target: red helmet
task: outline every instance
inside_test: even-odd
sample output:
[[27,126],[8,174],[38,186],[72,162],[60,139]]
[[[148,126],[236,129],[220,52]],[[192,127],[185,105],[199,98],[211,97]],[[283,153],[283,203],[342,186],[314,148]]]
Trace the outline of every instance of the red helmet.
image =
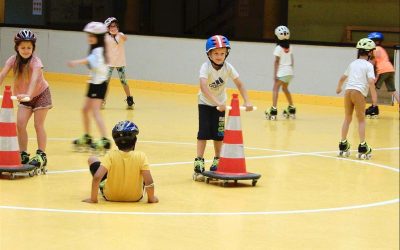
[[15,43],[18,43],[22,41],[32,41],[34,43],[36,42],[36,38],[35,34],[31,31],[27,29],[22,29],[15,35],[14,40]]

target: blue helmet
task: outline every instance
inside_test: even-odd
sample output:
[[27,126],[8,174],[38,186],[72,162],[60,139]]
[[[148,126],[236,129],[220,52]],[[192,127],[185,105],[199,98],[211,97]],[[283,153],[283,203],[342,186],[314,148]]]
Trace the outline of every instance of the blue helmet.
[[126,121],[121,121],[115,125],[112,131],[112,136],[115,142],[119,149],[128,149],[133,148],[135,144],[137,139],[136,137],[139,133],[139,130],[137,126],[133,122],[125,120]]
[[210,50],[218,48],[227,48],[229,52],[230,48],[230,43],[228,39],[224,36],[220,35],[215,35],[207,39],[206,44],[206,52],[207,54]]
[[372,40],[374,40],[383,41],[384,39],[384,37],[382,33],[380,32],[373,32],[369,34],[368,35],[367,39],[368,38]]

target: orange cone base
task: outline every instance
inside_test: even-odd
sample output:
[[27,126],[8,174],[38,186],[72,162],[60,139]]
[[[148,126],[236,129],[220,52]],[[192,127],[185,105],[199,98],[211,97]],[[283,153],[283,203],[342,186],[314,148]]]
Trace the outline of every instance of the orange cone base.
[[260,174],[250,173],[226,173],[215,171],[205,171],[201,174],[212,179],[223,180],[258,180],[261,176]]
[[36,169],[34,168],[38,168],[36,166],[28,164],[22,164],[20,165],[15,167],[9,166],[0,166],[0,173],[4,172],[7,173],[24,172],[30,171]]

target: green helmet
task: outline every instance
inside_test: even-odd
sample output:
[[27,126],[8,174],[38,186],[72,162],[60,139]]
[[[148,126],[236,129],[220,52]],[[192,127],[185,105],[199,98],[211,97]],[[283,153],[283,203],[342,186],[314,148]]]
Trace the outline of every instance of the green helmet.
[[366,51],[370,51],[375,49],[376,45],[375,45],[374,41],[368,38],[363,38],[359,40],[356,47],[358,49],[362,49]]

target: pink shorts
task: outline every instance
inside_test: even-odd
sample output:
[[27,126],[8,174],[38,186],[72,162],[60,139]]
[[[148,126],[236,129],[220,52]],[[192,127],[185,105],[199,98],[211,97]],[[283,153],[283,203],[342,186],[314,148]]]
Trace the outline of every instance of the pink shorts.
[[38,110],[39,109],[51,109],[52,107],[52,101],[51,94],[49,88],[46,88],[42,93],[37,96],[33,98],[28,102],[21,102],[18,107],[31,109],[34,111]]

